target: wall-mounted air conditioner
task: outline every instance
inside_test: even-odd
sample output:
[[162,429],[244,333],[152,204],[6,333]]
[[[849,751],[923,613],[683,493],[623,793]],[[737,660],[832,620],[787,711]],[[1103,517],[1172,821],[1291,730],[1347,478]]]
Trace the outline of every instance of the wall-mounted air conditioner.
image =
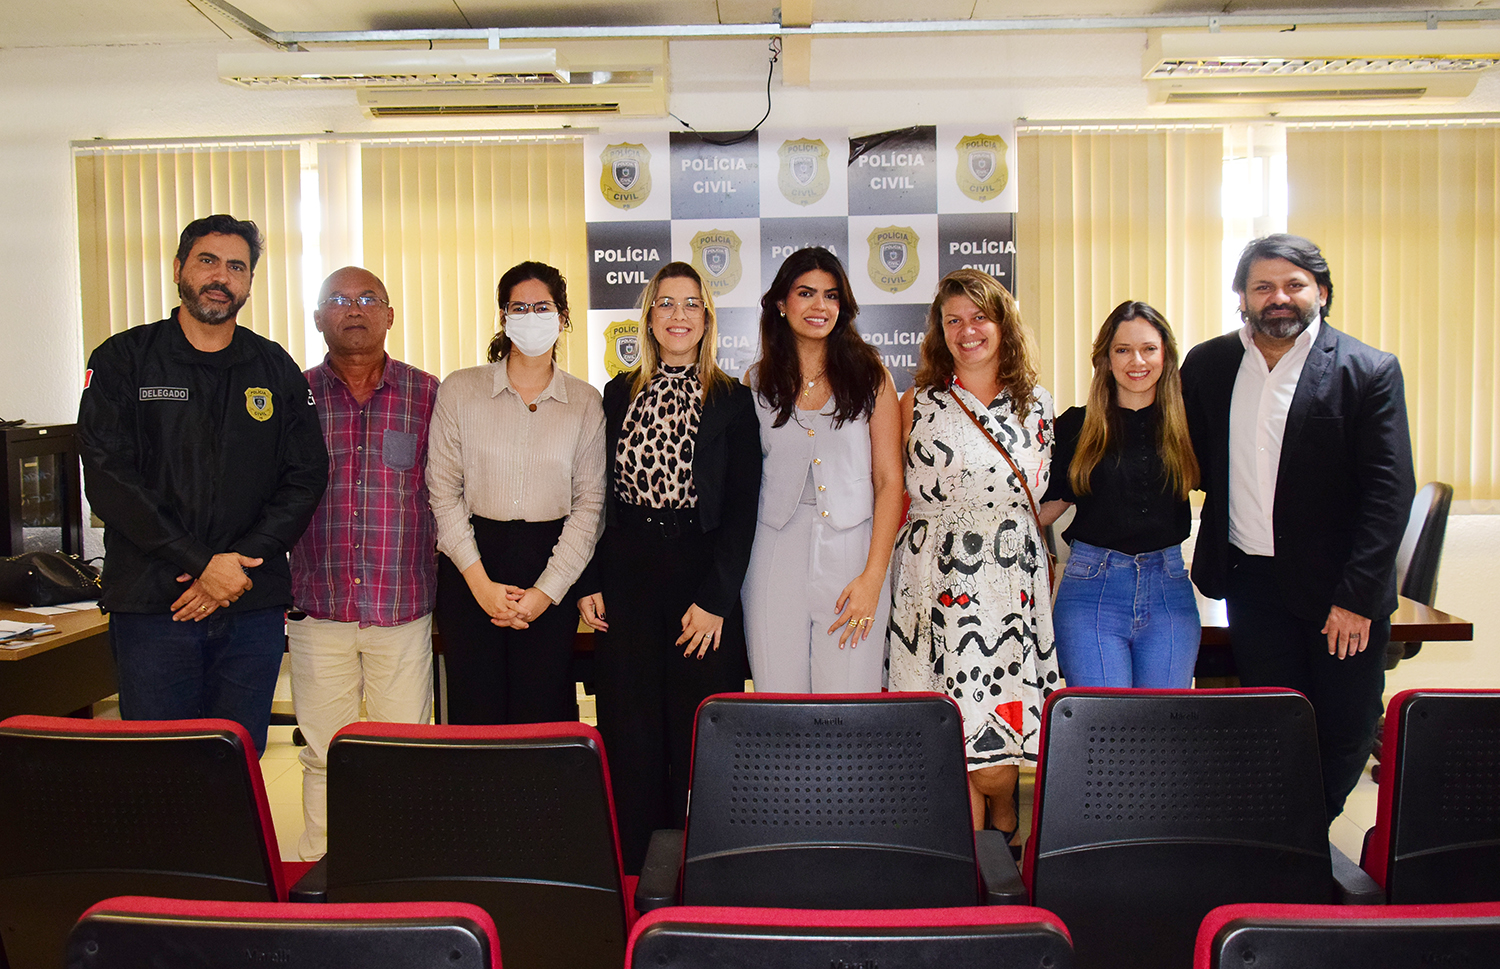
[[220,79],[253,89],[320,86],[354,88],[359,103],[371,117],[423,117],[480,115],[603,114],[619,116],[665,116],[667,105],[667,46],[664,40],[559,42],[547,47],[506,47],[466,50],[445,49],[431,50],[356,49],[224,54],[219,57]]
[[1153,102],[1167,104],[1459,99],[1472,93],[1480,73],[1500,62],[1500,28],[1430,30],[1414,29],[1306,29],[1286,31],[1151,32],[1143,63],[1145,80]]

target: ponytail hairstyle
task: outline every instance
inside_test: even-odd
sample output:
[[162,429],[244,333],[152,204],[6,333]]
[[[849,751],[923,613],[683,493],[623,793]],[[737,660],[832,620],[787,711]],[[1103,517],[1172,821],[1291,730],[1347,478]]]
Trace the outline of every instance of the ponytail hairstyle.
[[[570,328],[566,287],[566,282],[560,271],[549,265],[535,261],[526,261],[512,267],[503,274],[497,286],[497,302],[501,317],[501,326],[489,344],[487,358],[489,362],[499,362],[509,355],[512,345],[504,330],[504,307],[509,302],[512,289],[517,285],[528,280],[537,280],[547,286],[552,299],[556,304],[564,329]],[[555,360],[557,350],[555,342],[552,349],[552,355]]]

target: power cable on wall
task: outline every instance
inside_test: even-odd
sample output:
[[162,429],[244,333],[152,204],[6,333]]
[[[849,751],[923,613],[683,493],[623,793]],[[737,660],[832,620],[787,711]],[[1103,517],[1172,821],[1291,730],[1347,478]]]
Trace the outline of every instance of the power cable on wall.
[[769,116],[771,109],[771,84],[774,72],[774,65],[779,59],[782,48],[782,43],[780,37],[773,37],[768,44],[769,58],[766,86],[766,97],[767,105],[765,113],[755,126],[739,135],[726,139],[718,139],[697,131],[692,125],[671,112],[668,113],[687,129],[697,135],[704,143],[720,147],[733,146],[744,142],[754,135]]

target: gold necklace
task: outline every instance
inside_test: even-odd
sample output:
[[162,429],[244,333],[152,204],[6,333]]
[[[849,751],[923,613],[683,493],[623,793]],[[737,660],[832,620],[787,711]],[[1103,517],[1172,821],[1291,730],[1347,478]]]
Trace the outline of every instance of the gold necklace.
[[810,396],[814,388],[826,371],[826,367],[824,370],[820,370],[812,379],[806,381],[807,385],[801,396],[805,399]]

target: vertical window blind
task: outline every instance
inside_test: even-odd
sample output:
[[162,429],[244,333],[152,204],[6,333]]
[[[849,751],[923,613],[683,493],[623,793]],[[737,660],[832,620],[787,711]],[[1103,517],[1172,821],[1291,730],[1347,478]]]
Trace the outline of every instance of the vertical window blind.
[[1086,402],[1092,371],[1090,353],[1094,335],[1108,313],[1124,299],[1145,301],[1163,312],[1175,331],[1180,351],[1222,331],[1222,221],[1219,213],[1223,163],[1223,131],[1216,127],[1200,130],[1018,132],[1019,188],[1017,291],[1024,320],[1038,336],[1042,382],[1053,394],[1059,411]]
[[195,218],[221,212],[256,221],[266,241],[249,298],[238,322],[283,345],[299,361],[305,360],[302,267],[300,152],[296,145],[206,147],[194,149],[76,151],[83,338],[86,356],[106,338],[129,327],[161,319],[180,301],[171,275],[180,231]]
[[1319,243],[1331,266],[1335,297],[1330,323],[1369,344],[1398,355],[1403,369],[1418,483],[1436,479],[1453,484],[1456,500],[1500,499],[1500,339],[1500,296],[1500,127],[1457,127],[1360,130],[1289,130],[1287,140],[1291,231]]

